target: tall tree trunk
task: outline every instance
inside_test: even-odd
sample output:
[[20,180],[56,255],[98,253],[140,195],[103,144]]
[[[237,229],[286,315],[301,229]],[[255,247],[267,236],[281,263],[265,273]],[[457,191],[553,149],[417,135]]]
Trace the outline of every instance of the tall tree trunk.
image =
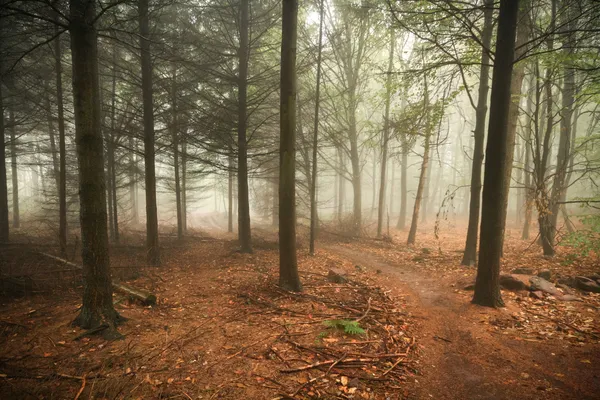
[[0,78],[0,242],[9,242],[9,221],[8,198],[8,194],[6,170],[5,126],[4,121],[4,109],[2,89],[2,81]]
[[[510,192],[510,187],[514,157],[516,138],[516,133],[520,110],[520,106],[522,86],[525,74],[525,62],[517,62],[514,66],[511,81],[511,100],[509,114],[508,132],[507,139],[508,141],[506,167],[505,172],[506,176],[504,181],[505,185],[504,192],[504,218],[506,218]],[[529,13],[529,6],[530,0],[521,0],[518,18],[518,24],[516,42],[515,60],[518,61],[525,53],[527,49],[527,43],[529,39],[531,31],[531,27]],[[502,236],[502,246],[504,242],[504,233]],[[501,224],[505,227],[506,221]]]
[[531,74],[528,84],[528,91],[526,107],[526,121],[525,128],[526,130],[524,143],[525,149],[524,174],[525,198],[525,206],[524,221],[522,235],[522,240],[528,240],[530,228],[534,195],[531,180],[531,170],[530,172],[531,156],[532,128],[532,119],[531,117],[533,109],[534,84],[535,78],[534,74]]
[[14,97],[9,106],[10,139],[11,166],[12,180],[12,204],[13,208],[12,223],[13,228],[20,228],[19,192],[17,160],[16,137],[16,122],[14,114]]
[[182,210],[181,189],[179,157],[179,130],[177,114],[177,67],[175,63],[172,64],[172,73],[171,104],[172,108],[171,127],[172,143],[175,181],[176,212],[177,224],[177,234],[178,240],[183,240],[183,221]]
[[408,145],[406,135],[405,133],[401,133],[402,137],[401,139],[402,143],[401,176],[400,191],[400,212],[398,221],[397,225],[397,229],[405,230],[406,226],[407,203],[407,199],[408,161]]
[[148,263],[153,266],[159,266],[161,262],[160,257],[156,193],[155,158],[155,139],[153,105],[153,70],[150,51],[149,6],[149,0],[139,0],[139,14],[141,62],[143,106],[144,144],[146,210],[146,232],[147,236],[146,241],[147,249]]
[[421,197],[421,205],[423,210],[420,214],[422,223],[426,223],[427,221],[429,198],[431,176],[431,172],[432,168],[429,164],[430,164],[429,160],[433,159],[433,150],[430,145],[429,149],[430,153],[428,157],[428,166],[424,178],[424,182],[423,189]]
[[429,167],[430,143],[431,133],[427,132],[425,137],[423,158],[419,180],[415,200],[412,217],[411,224],[407,241],[408,246],[415,243],[420,207],[423,201],[423,195],[427,171]]
[[[59,187],[58,191],[59,201],[59,244],[61,257],[65,258],[67,249],[67,214],[66,191],[66,153],[65,130],[62,78],[62,50],[60,40],[60,36],[58,36],[59,26],[55,25],[54,29],[57,36],[54,42],[55,70],[56,76],[56,90],[57,116],[59,135]],[[54,18],[59,19],[56,13]]]
[[45,95],[45,103],[44,107],[47,115],[47,120],[49,137],[50,141],[50,150],[52,158],[53,176],[54,176],[57,193],[58,194],[59,189],[60,185],[59,162],[58,152],[56,144],[56,138],[54,126],[54,117],[51,104],[50,93],[49,81],[46,80],[44,83],[45,85],[44,89]]
[[321,0],[320,5],[320,12],[319,35],[317,62],[317,75],[315,101],[315,108],[313,132],[312,159],[312,178],[310,194],[311,196],[311,216],[309,253],[314,256],[315,252],[315,244],[318,222],[316,196],[317,180],[318,133],[319,123],[320,92],[321,74],[322,46],[323,34],[324,0]]
[[337,215],[338,221],[341,225],[343,218],[344,209],[345,193],[345,178],[342,171],[344,171],[344,160],[342,150],[338,148],[337,151],[338,156],[339,168],[337,175],[338,175],[338,202]]
[[242,253],[252,253],[249,198],[248,179],[247,150],[247,88],[248,82],[249,36],[249,0],[241,0],[240,7],[240,32],[238,92],[238,204],[238,236]]
[[118,210],[116,172],[115,156],[116,138],[116,95],[116,47],[113,43],[112,54],[112,68],[111,97],[111,113],[110,120],[111,128],[108,137],[108,154],[109,174],[108,178],[109,182],[109,207],[112,207],[112,211],[108,214],[112,219],[111,225],[113,230],[111,232],[113,241],[119,244]]
[[[558,216],[562,201],[565,201],[567,189],[567,173],[569,169],[571,157],[571,142],[573,111],[575,100],[575,79],[574,70],[571,64],[574,49],[576,45],[575,39],[576,21],[573,16],[571,8],[575,6],[565,2],[567,8],[568,32],[564,41],[563,48],[564,60],[567,60],[563,64],[564,72],[563,79],[562,100],[559,143],[557,154],[556,171],[554,177],[551,199],[551,233],[554,238],[556,233],[558,220]],[[567,225],[569,221],[565,218]],[[566,216],[566,209],[563,214]]]
[[386,85],[386,92],[384,118],[382,149],[381,174],[379,196],[377,231],[377,237],[381,237],[383,226],[383,221],[385,209],[386,179],[386,170],[388,162],[388,148],[390,125],[389,120],[391,92],[392,92],[391,79],[394,59],[395,37],[395,32],[394,28],[390,28],[390,44]]
[[499,283],[500,261],[502,250],[502,236],[504,232],[505,213],[504,204],[506,172],[505,174],[508,146],[507,140],[511,97],[511,80],[515,50],[515,41],[519,0],[501,0],[498,21],[498,30],[496,44],[495,60],[492,81],[492,89],[486,153],[486,164],[483,189],[481,231],[478,266],[473,303],[484,306],[495,307],[500,307],[504,305],[501,295]]
[[233,233],[233,196],[234,174],[234,164],[233,151],[230,147],[229,151],[230,153],[228,157],[228,232]]
[[134,226],[139,223],[138,207],[137,194],[137,157],[136,153],[137,149],[137,144],[133,134],[130,134],[129,139],[129,146],[130,150],[129,157],[129,189],[130,193],[131,213],[131,219]]
[[494,25],[493,26],[494,0],[485,0],[484,21],[484,25],[481,38],[482,44],[480,75],[474,134],[474,145],[472,161],[469,212],[469,218],[465,248],[461,264],[467,266],[475,264],[477,255],[477,244],[480,214],[481,196],[481,186],[482,164],[484,157],[485,127],[485,123],[488,107],[487,107],[489,88],[490,58],[491,44]]
[[424,75],[424,98],[423,102],[424,112],[426,113],[425,120],[426,127],[423,152],[423,158],[417,190],[409,233],[407,241],[408,246],[415,243],[420,209],[423,198],[425,183],[429,166],[431,131],[429,117],[429,95],[427,77],[428,76]]
[[186,122],[185,128],[181,130],[183,132],[183,136],[181,140],[181,203],[182,223],[183,233],[186,234],[187,232],[187,135],[187,131],[188,127]]
[[101,132],[101,110],[97,55],[97,34],[94,26],[95,14],[95,3],[90,0],[70,0],[70,22],[73,88],[76,140],[79,172],[80,216],[81,226],[84,287],[82,309],[73,323],[85,329],[97,328],[104,324],[109,327],[103,331],[105,337],[112,338],[119,336],[115,328],[120,318],[113,306],[107,227],[107,218],[103,153],[103,140]]
[[298,4],[297,0],[283,0],[282,23],[281,67],[280,138],[280,168],[279,191],[279,240],[280,268],[279,285],[286,290],[301,291],[302,289],[298,273],[296,250],[295,172],[296,114],[296,53],[297,31],[297,18]]
[[351,158],[353,197],[353,226],[354,230],[353,234],[359,238],[362,234],[362,200],[361,171],[358,144],[358,136],[356,118],[356,113],[357,103],[355,91],[356,89],[354,85],[350,88],[349,101],[349,109],[350,107],[349,122],[350,154]]

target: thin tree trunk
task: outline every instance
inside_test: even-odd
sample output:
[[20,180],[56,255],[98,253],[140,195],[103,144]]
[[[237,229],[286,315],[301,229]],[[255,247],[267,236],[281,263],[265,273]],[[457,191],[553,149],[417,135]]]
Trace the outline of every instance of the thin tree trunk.
[[394,57],[395,39],[395,32],[394,28],[390,28],[390,44],[387,75],[386,84],[386,93],[384,117],[384,121],[382,149],[381,174],[379,196],[377,231],[377,237],[381,237],[383,226],[383,221],[385,209],[386,179],[386,170],[388,162],[388,148],[390,125],[389,120],[391,92],[392,92],[391,81]]
[[242,253],[252,253],[249,198],[248,179],[247,150],[247,85],[249,49],[249,0],[241,0],[240,7],[240,45],[239,50],[238,105],[238,236]]
[[175,185],[176,207],[177,229],[177,234],[178,240],[182,240],[183,238],[182,204],[181,195],[181,190],[179,156],[179,130],[177,114],[177,68],[175,63],[173,63],[172,68],[173,77],[172,75],[171,102],[172,108],[171,127],[173,158],[174,165]]
[[59,163],[58,152],[56,144],[56,141],[52,110],[50,96],[50,91],[49,82],[45,80],[45,89],[44,87],[45,95],[45,103],[44,107],[46,111],[47,117],[48,130],[50,142],[50,150],[52,158],[53,175],[55,180],[56,188],[58,194],[60,183]]
[[426,127],[423,154],[423,158],[417,190],[409,233],[407,241],[408,246],[415,243],[420,209],[423,197],[425,183],[429,166],[431,131],[429,117],[429,93],[428,88],[427,75],[424,75],[424,92],[423,107],[426,114],[425,121]]
[[415,243],[418,222],[421,203],[422,203],[425,183],[427,171],[429,167],[430,139],[431,133],[427,132],[425,137],[423,158],[419,180],[415,200],[412,217],[411,224],[407,241],[407,245],[411,245]]
[[13,219],[12,224],[13,228],[20,228],[19,193],[17,160],[16,139],[16,122],[14,114],[14,105],[12,102],[15,99],[12,99],[9,108],[10,134],[11,171],[12,173],[12,193]]
[[407,202],[407,190],[408,168],[408,146],[407,139],[405,133],[402,133],[402,150],[401,169],[400,200],[400,212],[398,221],[397,225],[397,229],[405,230],[406,226]]
[[156,193],[155,154],[155,141],[153,103],[153,69],[151,59],[150,47],[149,10],[149,0],[139,0],[139,15],[141,58],[143,106],[144,142],[145,177],[146,209],[146,232],[147,236],[146,240],[148,263],[153,266],[159,266],[161,262],[160,257]]
[[311,217],[309,254],[314,255],[315,253],[315,242],[316,238],[318,221],[316,197],[317,179],[318,134],[319,122],[320,93],[321,73],[322,47],[323,32],[324,2],[326,0],[321,0],[320,5],[320,12],[319,35],[317,62],[317,75],[315,101],[315,108],[313,132],[312,161],[312,178],[310,194],[311,196]]
[[[566,60],[563,64],[564,72],[563,81],[560,129],[559,144],[557,154],[556,171],[554,177],[551,199],[551,226],[552,236],[554,237],[556,233],[558,220],[558,216],[561,206],[560,202],[566,200],[567,184],[567,174],[569,167],[571,158],[571,140],[573,111],[575,100],[575,79],[574,70],[570,64],[572,58],[573,50],[576,44],[575,37],[576,22],[571,11],[572,6],[565,2],[567,9],[567,18],[569,21],[568,33],[564,41],[563,47],[564,59]],[[568,219],[564,204],[562,204],[563,214],[568,227]]]
[[491,45],[493,30],[493,0],[485,0],[484,21],[484,25],[482,33],[482,47],[479,85],[474,134],[474,144],[472,162],[472,167],[469,210],[469,218],[465,248],[461,264],[467,266],[475,264],[477,255],[477,246],[479,223],[480,216],[482,163],[484,156],[485,126],[489,88],[490,58]]
[[339,165],[338,178],[338,209],[337,211],[338,221],[341,225],[343,218],[344,209],[345,193],[345,177],[343,176],[344,164],[343,154],[341,149],[337,149]]
[[[522,85],[525,74],[525,62],[517,62],[513,69],[511,81],[511,100],[509,114],[508,132],[507,139],[508,141],[506,167],[505,172],[506,176],[504,182],[505,183],[504,206],[505,211],[503,215],[505,219],[507,214],[510,191],[510,187],[514,157],[516,138],[516,133],[520,109],[520,104],[522,89]],[[519,25],[518,23],[516,42],[515,60],[519,60],[525,53],[527,49],[526,45],[529,39],[531,28],[529,14],[529,4],[530,0],[521,0],[521,4],[518,17]],[[504,242],[504,233],[502,236],[502,246]],[[506,226],[505,220],[501,225]]]
[[231,233],[233,232],[233,197],[234,175],[234,170],[233,172],[234,164],[234,160],[231,147],[230,150],[229,148],[230,154],[228,157],[228,232]]
[[296,60],[297,18],[298,4],[297,0],[283,0],[282,23],[281,67],[280,138],[280,168],[279,191],[279,240],[280,268],[279,285],[286,290],[297,291],[302,290],[298,272],[296,249],[295,176],[296,108]]
[[526,108],[526,137],[524,142],[525,148],[524,175],[525,197],[525,208],[524,221],[522,235],[522,240],[528,240],[532,215],[533,200],[534,196],[531,180],[530,166],[531,162],[532,122],[533,100],[535,75],[531,74],[528,84],[528,92]]
[[116,244],[120,243],[119,242],[118,211],[116,179],[115,149],[116,143],[116,133],[115,131],[116,125],[116,47],[113,43],[112,56],[112,64],[113,68],[112,72],[111,95],[111,130],[109,136],[108,156],[109,172],[108,181],[109,179],[109,207],[112,206],[112,210],[109,214],[112,218],[112,238]]
[[495,307],[504,306],[499,287],[500,263],[505,217],[504,200],[505,192],[508,144],[507,140],[511,98],[510,86],[515,52],[515,41],[519,0],[501,0],[498,21],[498,32],[496,41],[495,64],[494,64],[488,133],[482,202],[481,232],[477,273],[473,303],[484,306]]
[[187,136],[186,138],[188,126],[187,127],[187,122],[185,127],[182,131],[183,135],[181,142],[181,197],[182,221],[183,233],[186,234],[187,232]]
[[94,26],[95,12],[94,2],[87,0],[70,0],[70,23],[74,106],[76,139],[79,173],[80,212],[84,287],[82,309],[73,323],[85,329],[97,328],[104,324],[110,327],[102,332],[106,338],[120,337],[115,328],[120,318],[113,306],[107,227],[107,218],[103,153],[103,140],[101,130],[101,108],[97,58],[97,34]]
[[138,208],[136,183],[137,179],[137,154],[136,156],[137,147],[135,139],[133,133],[129,137],[129,146],[130,150],[129,157],[129,189],[130,193],[131,213],[131,219],[134,226],[139,223]]
[[[59,187],[58,191],[59,199],[59,244],[61,257],[65,258],[67,249],[67,214],[66,191],[66,152],[65,129],[63,97],[62,74],[62,50],[60,40],[60,36],[58,36],[59,26],[55,25],[54,29],[57,36],[54,41],[55,68],[56,76],[56,90],[57,96],[56,100],[57,106],[57,116],[59,135]],[[59,19],[56,13],[54,18]]]
[[[9,224],[8,196],[6,162],[5,134],[4,113],[4,109],[2,89],[2,82],[0,79],[0,242],[4,243],[9,241],[9,233],[10,229]],[[0,39],[0,47],[2,42]]]

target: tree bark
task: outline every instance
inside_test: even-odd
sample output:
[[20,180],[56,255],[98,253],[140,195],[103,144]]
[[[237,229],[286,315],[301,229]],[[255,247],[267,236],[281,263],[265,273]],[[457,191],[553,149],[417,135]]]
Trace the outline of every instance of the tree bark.
[[242,253],[252,253],[250,215],[248,180],[247,149],[247,97],[249,46],[249,0],[241,0],[240,7],[240,34],[238,92],[238,236]]
[[390,125],[389,121],[391,92],[392,92],[391,79],[394,59],[395,37],[395,32],[394,28],[390,28],[390,44],[387,75],[386,80],[386,92],[384,118],[382,149],[381,174],[379,196],[377,231],[377,237],[381,237],[383,226],[383,221],[385,209],[386,179],[386,170],[388,162],[388,148]]
[[9,105],[10,140],[11,165],[12,181],[12,209],[13,207],[12,224],[13,228],[20,228],[19,192],[17,160],[16,137],[16,122],[14,114],[14,97]]
[[183,221],[182,210],[181,187],[180,175],[179,154],[179,130],[177,114],[177,66],[173,62],[172,69],[171,108],[172,106],[171,128],[174,169],[176,206],[177,232],[178,241],[183,239]]
[[9,233],[10,229],[9,222],[8,197],[6,162],[5,134],[4,113],[4,109],[2,87],[2,80],[0,80],[0,242],[4,243],[9,241]]
[[116,47],[113,43],[112,54],[112,71],[111,94],[111,129],[108,140],[109,140],[108,153],[109,174],[108,178],[110,183],[109,188],[110,203],[112,206],[112,212],[109,213],[113,220],[112,225],[113,229],[112,234],[112,238],[117,245],[120,240],[119,234],[118,215],[117,185],[116,178],[115,148],[117,139],[116,128],[116,79]]
[[531,180],[531,174],[530,170],[531,158],[532,126],[532,119],[531,117],[533,109],[534,82],[535,77],[532,73],[528,83],[528,91],[526,109],[526,117],[527,121],[526,126],[526,134],[524,142],[525,148],[524,175],[525,197],[525,208],[524,221],[522,235],[522,240],[528,240],[530,228],[534,195]]
[[283,0],[282,21],[281,67],[280,138],[280,168],[279,191],[279,238],[280,270],[279,285],[286,290],[301,291],[302,289],[298,273],[296,250],[295,175],[296,111],[296,53],[297,31],[297,18],[298,4],[297,0]]
[[507,174],[505,173],[508,147],[507,139],[511,97],[510,87],[515,51],[515,41],[519,0],[501,0],[498,21],[498,30],[496,44],[495,61],[492,80],[492,89],[486,153],[486,165],[484,176],[481,229],[478,266],[473,303],[484,306],[499,307],[504,305],[501,295],[499,283],[500,267],[500,261],[502,250],[502,236],[504,232],[505,210],[503,206],[506,193],[504,190]]
[[97,34],[94,26],[95,14],[95,3],[90,0],[70,0],[70,23],[73,88],[76,140],[79,174],[80,210],[84,288],[82,309],[73,323],[85,329],[97,328],[105,324],[110,328],[104,330],[105,337],[115,337],[119,336],[115,328],[120,318],[113,306],[112,297],[112,287],[108,247],[107,218],[103,153],[103,140],[101,132],[101,110],[97,55]]
[[324,0],[321,0],[320,5],[320,12],[319,35],[317,62],[317,75],[315,99],[315,108],[313,132],[312,159],[312,174],[310,196],[311,194],[311,213],[310,236],[309,253],[314,256],[315,252],[315,244],[318,222],[316,196],[317,180],[318,133],[319,123],[320,92],[321,76],[322,45],[323,35]]
[[[67,213],[66,190],[66,153],[65,126],[63,98],[62,71],[62,50],[60,40],[60,36],[57,36],[54,42],[55,68],[56,76],[57,112],[57,116],[59,135],[59,188],[58,192],[59,198],[59,244],[61,256],[65,257],[67,249]],[[59,27],[55,24],[55,34],[58,35]],[[59,19],[56,13],[54,19]]]
[[424,139],[423,158],[417,190],[409,233],[407,241],[408,246],[415,243],[420,209],[423,198],[425,183],[429,166],[431,131],[429,116],[429,93],[428,89],[427,76],[424,74],[424,98],[423,102],[424,112],[426,113],[425,120],[426,127],[424,133],[425,137]]
[[474,145],[472,161],[472,168],[470,192],[469,214],[469,218],[465,248],[461,264],[467,266],[475,264],[477,255],[477,246],[479,223],[480,216],[482,163],[484,158],[485,126],[485,122],[488,108],[489,79],[490,69],[490,56],[492,37],[494,25],[493,22],[494,4],[493,0],[485,0],[484,21],[484,25],[481,38],[482,44],[480,75],[474,134]]
[[[529,14],[529,0],[521,0],[518,18],[519,23],[517,29],[515,58],[516,64],[514,65],[511,82],[511,100],[509,114],[508,132],[507,139],[508,141],[506,167],[505,172],[506,176],[504,181],[505,183],[504,207],[505,211],[503,215],[506,220],[510,191],[510,187],[513,165],[516,140],[516,133],[520,110],[520,105],[523,81],[525,74],[525,62],[517,62],[525,53],[527,49],[527,43],[530,37],[531,29]],[[504,233],[502,236],[502,246],[504,243]],[[505,220],[502,225],[506,226]]]
[[155,158],[155,143],[153,99],[153,70],[150,49],[149,8],[149,0],[139,0],[139,15],[142,83],[143,107],[144,142],[146,212],[146,239],[148,263],[153,266],[159,266],[161,262],[160,257],[156,193]]
[[402,145],[401,173],[400,192],[400,212],[398,221],[397,225],[397,229],[405,230],[406,226],[407,202],[408,159],[408,144],[406,134],[402,132],[402,139],[401,137]]
[[230,148],[229,150],[230,154],[228,157],[228,232],[231,233],[233,232],[233,196],[234,174],[234,165],[233,150]]

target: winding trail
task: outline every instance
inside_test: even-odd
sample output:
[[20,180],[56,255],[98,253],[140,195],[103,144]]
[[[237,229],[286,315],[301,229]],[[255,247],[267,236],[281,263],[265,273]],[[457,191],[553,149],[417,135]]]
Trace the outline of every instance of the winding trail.
[[[421,376],[417,377],[414,387],[415,398],[422,399],[600,399],[600,348],[596,345],[575,346],[558,342],[532,342],[511,338],[500,333],[492,332],[480,321],[485,318],[511,318],[507,309],[496,310],[476,306],[464,301],[464,297],[458,296],[448,282],[418,270],[414,264],[408,263],[401,265],[389,262],[378,256],[345,246],[327,245],[324,250],[372,270],[379,269],[388,286],[400,294],[408,294],[406,300],[417,322],[417,339],[420,355],[419,363]],[[591,364],[582,363],[582,360],[591,360]]]

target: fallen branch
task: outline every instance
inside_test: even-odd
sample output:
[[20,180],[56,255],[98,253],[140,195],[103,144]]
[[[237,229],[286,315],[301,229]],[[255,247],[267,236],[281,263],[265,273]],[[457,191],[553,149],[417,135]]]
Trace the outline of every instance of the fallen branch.
[[367,363],[377,361],[377,360],[372,359],[354,358],[349,359],[341,360],[330,360],[316,363],[300,367],[288,369],[283,369],[279,371],[285,373],[290,373],[309,370],[311,369],[318,368],[322,366],[326,366],[331,365],[335,363],[337,364],[360,363]]
[[[117,283],[112,283],[113,290],[126,295],[130,297],[140,301],[143,305],[155,305],[157,300],[155,295],[147,291],[131,287],[123,284]],[[84,268],[79,265],[64,259],[42,252],[37,252],[39,254],[68,266],[81,270]]]

